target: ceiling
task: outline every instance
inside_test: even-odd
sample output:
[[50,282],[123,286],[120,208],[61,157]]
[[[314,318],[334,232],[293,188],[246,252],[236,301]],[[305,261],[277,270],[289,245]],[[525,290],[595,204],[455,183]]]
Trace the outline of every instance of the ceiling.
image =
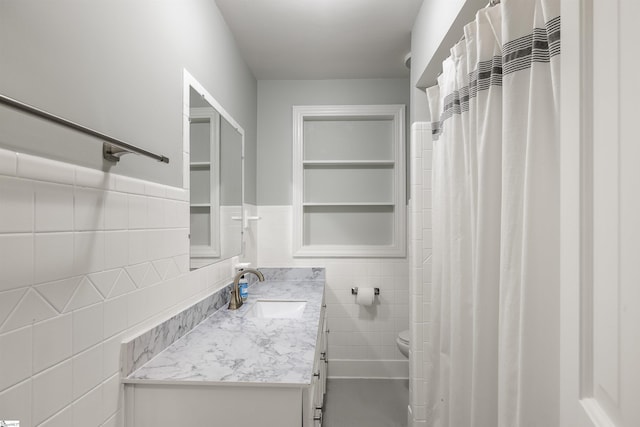
[[410,32],[423,0],[215,0],[236,39],[238,46],[257,80],[278,79],[396,78],[409,76],[409,72],[403,62],[410,49]]

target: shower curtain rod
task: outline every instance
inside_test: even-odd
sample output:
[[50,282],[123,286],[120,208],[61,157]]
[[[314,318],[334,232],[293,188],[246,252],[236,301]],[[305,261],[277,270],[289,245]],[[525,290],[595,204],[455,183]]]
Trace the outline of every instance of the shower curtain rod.
[[[502,0],[490,0],[490,1],[486,7],[492,7],[497,5],[501,3],[499,2]],[[460,43],[465,38],[464,33],[459,40]],[[438,75],[442,74],[442,72],[441,71]]]
[[149,157],[163,163],[169,163],[169,159],[166,156],[155,154],[143,149],[76,123],[52,114],[4,95],[0,94],[0,103],[16,109],[36,116],[94,137],[103,140],[103,159],[114,163],[119,161],[122,155],[130,153],[135,153]]

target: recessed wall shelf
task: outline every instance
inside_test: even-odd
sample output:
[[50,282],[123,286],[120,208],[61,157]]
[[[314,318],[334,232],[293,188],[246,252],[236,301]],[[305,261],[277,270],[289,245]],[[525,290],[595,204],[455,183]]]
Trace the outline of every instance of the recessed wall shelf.
[[294,146],[294,237],[294,257],[321,257],[399,257],[405,255],[405,211],[404,105],[344,105],[340,106],[293,106]]

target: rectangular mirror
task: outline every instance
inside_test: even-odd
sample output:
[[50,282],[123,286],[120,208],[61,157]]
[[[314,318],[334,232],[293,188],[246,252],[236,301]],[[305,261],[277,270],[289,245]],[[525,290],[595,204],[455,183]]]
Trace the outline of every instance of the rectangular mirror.
[[185,84],[188,89],[188,104],[184,107],[188,115],[188,124],[185,122],[184,137],[188,144],[189,162],[190,226],[190,268],[195,269],[242,253],[243,179],[243,163],[242,158],[244,138],[244,132],[220,105],[191,77],[185,73]]

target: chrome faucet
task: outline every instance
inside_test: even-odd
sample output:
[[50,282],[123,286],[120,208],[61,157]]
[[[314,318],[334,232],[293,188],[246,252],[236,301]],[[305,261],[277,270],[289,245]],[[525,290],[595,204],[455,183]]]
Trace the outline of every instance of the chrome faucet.
[[243,301],[240,295],[239,286],[239,282],[241,277],[246,274],[251,273],[257,276],[260,281],[264,281],[264,276],[260,271],[253,269],[245,269],[238,272],[234,278],[233,283],[233,287],[231,291],[231,296],[230,301],[228,307],[229,310],[235,310],[239,308],[243,305]]

